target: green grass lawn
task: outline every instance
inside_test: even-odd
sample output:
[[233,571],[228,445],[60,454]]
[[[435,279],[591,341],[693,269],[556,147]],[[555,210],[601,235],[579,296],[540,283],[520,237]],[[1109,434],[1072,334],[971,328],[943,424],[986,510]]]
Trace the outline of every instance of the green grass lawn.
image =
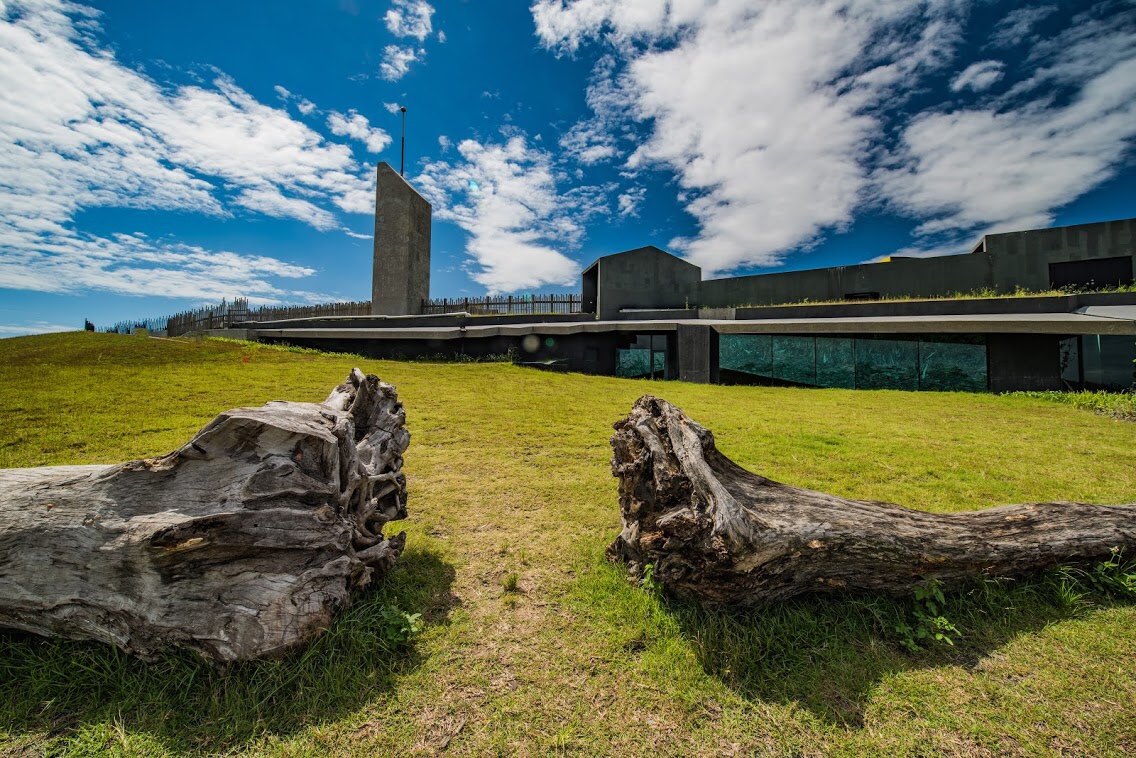
[[[356,365],[398,386],[413,437],[406,459],[409,493],[408,550],[385,584],[370,590],[317,642],[292,658],[214,670],[183,654],[145,665],[104,646],[0,632],[0,754],[258,754],[302,755],[473,754],[806,754],[881,755],[1136,754],[1136,603],[1096,591],[1084,577],[1053,575],[1013,585],[985,583],[949,598],[946,614],[961,632],[954,643],[907,653],[894,630],[912,604],[875,597],[810,598],[748,613],[706,612],[629,584],[601,555],[619,527],[615,480],[610,475],[609,427],[645,392],[662,395],[715,432],[721,450],[749,469],[778,480],[854,498],[893,501],[940,512],[1038,500],[1136,502],[1136,425],[1034,397],[707,386],[544,373],[503,364],[436,364],[374,361],[216,341],[182,342],[102,334],[75,333],[0,340],[0,467],[117,462],[176,448],[220,410],[278,399],[318,401]],[[410,645],[394,648],[381,635],[389,609],[423,614],[424,630]]]

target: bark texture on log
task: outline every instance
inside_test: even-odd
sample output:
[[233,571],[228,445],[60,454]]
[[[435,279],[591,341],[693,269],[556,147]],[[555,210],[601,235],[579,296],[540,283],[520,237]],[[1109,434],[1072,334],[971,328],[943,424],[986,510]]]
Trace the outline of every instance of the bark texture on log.
[[1136,547],[1136,504],[1113,506],[1064,502],[1012,505],[962,513],[934,514],[887,503],[852,500],[778,483],[741,468],[716,449],[713,434],[666,401],[647,395],[637,401],[627,418],[614,424],[612,470],[618,481],[623,530],[608,549],[609,559],[626,561],[633,576],[640,576],[649,563],[655,579],[679,595],[710,606],[770,604],[806,592],[841,592],[861,590],[904,595],[926,579],[937,579],[949,588],[983,575],[1018,577],[1059,564],[1088,562],[1108,557],[1114,547],[1131,554]]
[[282,654],[326,630],[335,612],[350,605],[352,592],[389,569],[402,551],[406,535],[383,536],[385,523],[406,518],[406,487],[401,458],[409,443],[404,412],[394,387],[356,369],[323,403],[271,402],[260,408],[238,408],[218,415],[180,449],[161,457],[108,466],[72,466],[0,470],[0,625],[41,634],[108,642],[146,659],[172,647],[189,648],[218,663]]

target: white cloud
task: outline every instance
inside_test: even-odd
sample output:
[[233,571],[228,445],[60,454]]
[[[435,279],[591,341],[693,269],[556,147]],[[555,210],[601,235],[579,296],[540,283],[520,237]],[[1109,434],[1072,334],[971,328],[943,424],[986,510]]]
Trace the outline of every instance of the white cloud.
[[[968,0],[645,0],[536,0],[531,9],[539,42],[555,52],[571,54],[587,43],[605,48],[616,62],[597,62],[588,101],[595,116],[573,125],[560,141],[565,152],[585,164],[611,158],[620,152],[632,124],[638,144],[623,163],[624,175],[658,167],[674,173],[678,200],[698,223],[697,234],[670,243],[710,275],[742,267],[778,265],[794,250],[807,249],[827,233],[845,228],[860,210],[885,203],[920,220],[919,234],[967,234],[994,229],[1042,225],[1053,218],[1053,211],[1116,173],[1136,134],[1136,9],[1122,4],[1098,4],[1074,17],[1057,38],[1031,38],[1022,80],[1007,82],[995,98],[988,89],[1010,73],[998,60],[975,63],[952,80],[955,92],[980,93],[983,100],[951,113],[934,106],[912,117],[909,107],[939,86],[927,80],[948,70],[966,39]],[[1011,44],[1030,33],[1053,9],[1008,14],[995,31],[995,44]]]
[[1035,25],[1058,10],[1056,5],[1021,7],[1010,12],[994,26],[990,38],[990,43],[997,47],[1009,47],[1020,43],[1025,40]]
[[395,81],[404,76],[409,70],[410,64],[419,59],[419,55],[412,46],[387,45],[384,49],[383,60],[380,66],[380,72],[384,79]]
[[564,194],[558,190],[549,153],[529,146],[523,136],[514,136],[502,144],[485,144],[469,139],[456,146],[462,160],[430,162],[413,183],[433,203],[435,218],[453,222],[471,235],[465,249],[472,259],[471,277],[493,294],[536,288],[547,284],[568,285],[576,283],[581,267],[559,250],[578,248],[584,233],[583,223],[590,216],[604,211],[595,187],[578,187]]
[[64,325],[41,321],[26,321],[19,324],[10,324],[0,325],[0,337],[11,337],[63,332],[80,330],[74,325]]
[[74,232],[40,234],[22,241],[12,229],[0,227],[0,281],[7,288],[59,293],[93,290],[130,295],[187,298],[208,302],[245,295],[256,303],[277,303],[291,294],[271,282],[276,278],[301,278],[315,273],[311,268],[292,265],[270,257],[208,251],[199,247],[163,241],[153,241],[142,235],[119,234],[109,238]]
[[328,126],[332,133],[339,136],[347,136],[364,143],[368,151],[374,153],[382,152],[392,141],[391,136],[383,129],[370,126],[368,119],[354,110],[350,110],[346,115],[332,111],[328,118]]
[[453,146],[452,140],[448,137],[444,135],[440,135],[438,138],[438,142],[440,151],[443,154],[447,153]]
[[392,7],[385,13],[384,20],[389,31],[396,36],[403,37],[412,37],[421,42],[432,33],[432,25],[431,18],[436,10],[426,0],[393,0]]
[[388,112],[392,114],[396,114],[400,112],[401,107],[399,103],[393,102],[384,102],[383,106]]
[[1114,176],[1136,138],[1136,27],[1118,24],[1094,36],[1085,36],[1083,23],[1048,45],[1055,57],[1032,76],[1023,91],[1043,81],[1062,84],[1079,83],[1066,104],[1054,104],[1048,88],[1041,88],[1038,98],[1013,105],[1001,100],[988,107],[924,113],[903,130],[897,165],[883,169],[876,175],[881,190],[898,209],[924,221],[916,231],[925,235],[966,230],[984,233],[1040,227],[1052,223],[1055,210]]
[[[869,147],[881,118],[874,111],[916,72],[946,66],[960,37],[961,18],[948,4],[894,1],[802,2],[779,0],[758,5],[744,0],[622,3],[615,0],[585,0],[570,4],[555,0],[539,0],[532,8],[538,38],[549,48],[571,52],[588,40],[607,41],[624,64],[619,74],[598,77],[608,83],[593,110],[619,122],[624,111],[646,127],[647,137],[627,159],[628,170],[658,165],[676,172],[679,188],[690,196],[684,207],[699,221],[699,235],[670,243],[709,273],[747,266],[777,265],[788,251],[810,243],[825,230],[849,224],[867,186]],[[582,156],[599,159],[613,143],[590,139],[599,131],[586,129],[569,133],[567,148],[583,147]]]
[[439,30],[437,34],[437,39],[440,44],[444,44],[448,41],[444,31]]
[[646,189],[642,187],[636,187],[628,190],[618,196],[618,212],[621,217],[638,217],[638,210],[644,199],[646,194]]
[[616,158],[622,154],[617,145],[617,135],[621,122],[628,118],[628,95],[622,91],[615,77],[616,59],[610,55],[605,55],[595,64],[585,98],[593,115],[574,124],[560,139],[559,144],[566,154],[582,164],[588,166]]
[[1004,74],[1004,65],[1001,61],[987,60],[973,63],[965,69],[950,83],[951,92],[959,92],[965,89],[970,89],[977,93],[986,90],[1002,78]]
[[[192,211],[224,217],[241,208],[302,221],[324,230],[339,226],[324,201],[341,208],[372,186],[369,169],[355,162],[348,147],[331,143],[281,109],[264,105],[223,75],[209,85],[170,89],[118,62],[101,41],[94,11],[59,0],[15,0],[0,5],[0,286],[66,292],[85,287],[125,293],[213,297],[218,292],[269,298],[282,294],[266,277],[307,276],[311,270],[263,257],[205,251],[128,235],[101,237],[74,230],[73,219],[82,209],[111,206]],[[286,100],[295,97],[282,86],[275,93]]]
[[316,109],[316,105],[312,102],[306,99],[301,99],[297,105],[298,110],[304,115],[308,115]]

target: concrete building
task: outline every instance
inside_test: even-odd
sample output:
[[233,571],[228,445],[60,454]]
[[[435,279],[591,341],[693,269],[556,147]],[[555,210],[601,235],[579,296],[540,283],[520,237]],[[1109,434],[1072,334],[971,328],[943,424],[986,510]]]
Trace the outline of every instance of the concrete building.
[[[893,257],[885,262],[704,280],[698,268],[655,248],[642,248],[601,258],[583,273],[584,309],[602,318],[618,318],[620,311],[631,309],[692,307],[712,308],[772,305],[788,303],[872,300],[902,297],[946,297],[981,291],[1011,294],[1018,290],[1043,291],[1052,288],[1088,289],[1133,284],[1136,218],[1055,228],[985,235],[971,253],[928,258]],[[656,251],[648,265],[643,265],[644,250]]]
[[1103,292],[1049,296],[958,298],[950,295],[977,291],[1009,293],[1063,287],[1078,290],[1133,284],[1136,219],[985,236],[971,253],[934,258],[894,258],[886,262],[703,281],[699,267],[652,246],[601,257],[582,273],[582,313],[519,315],[421,314],[429,282],[430,205],[386,164],[379,164],[377,188],[373,317],[324,317],[244,324],[248,338],[382,357],[421,357],[444,354],[478,357],[511,354],[521,363],[555,370],[688,381],[880,389],[994,391],[1087,388],[1125,389],[1136,385],[1136,292]]
[[377,168],[376,201],[372,281],[372,314],[398,316],[422,313],[422,304],[429,296],[431,219],[432,206],[386,162],[380,162]]

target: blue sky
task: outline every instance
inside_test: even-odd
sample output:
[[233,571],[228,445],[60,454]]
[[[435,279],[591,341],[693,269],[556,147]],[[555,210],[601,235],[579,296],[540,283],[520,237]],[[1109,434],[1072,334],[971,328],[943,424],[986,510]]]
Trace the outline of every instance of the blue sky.
[[602,254],[653,243],[693,260],[710,276],[855,263],[893,254],[964,253],[985,232],[1136,217],[1136,2],[1032,4],[955,0],[538,0],[533,4],[499,1],[356,0],[213,2],[0,0],[0,336],[159,315],[238,295],[269,304],[369,298],[374,166],[378,160],[398,166],[399,105],[407,106],[407,176],[434,204],[432,296],[576,291],[580,269]]

